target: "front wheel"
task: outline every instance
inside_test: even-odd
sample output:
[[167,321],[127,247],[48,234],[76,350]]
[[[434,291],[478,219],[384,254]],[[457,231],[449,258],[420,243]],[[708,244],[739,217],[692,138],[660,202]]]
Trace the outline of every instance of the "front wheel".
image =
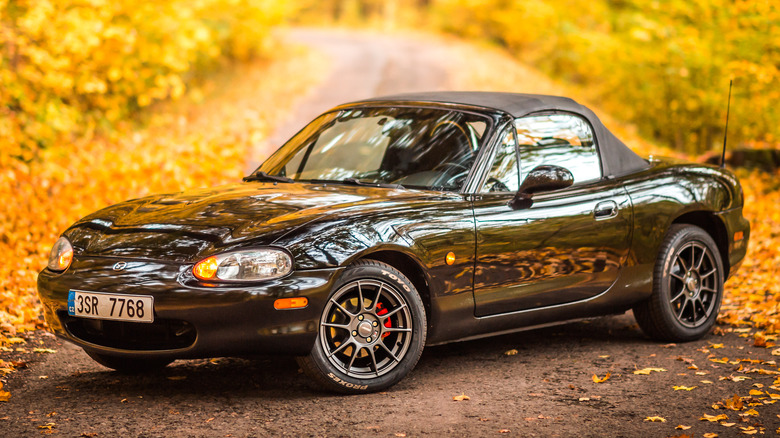
[[665,237],[658,254],[654,274],[652,296],[633,309],[636,320],[645,333],[655,339],[667,341],[691,341],[703,337],[715,325],[723,294],[724,270],[720,254],[714,241],[703,229],[692,225],[678,224],[672,226]]
[[383,262],[364,260],[355,263],[346,270],[334,288],[324,308],[320,319],[318,336],[310,355],[298,358],[298,362],[304,372],[325,389],[337,392],[355,394],[382,390],[395,384],[403,378],[414,368],[423,350],[427,331],[425,311],[420,297],[412,283],[399,271]]

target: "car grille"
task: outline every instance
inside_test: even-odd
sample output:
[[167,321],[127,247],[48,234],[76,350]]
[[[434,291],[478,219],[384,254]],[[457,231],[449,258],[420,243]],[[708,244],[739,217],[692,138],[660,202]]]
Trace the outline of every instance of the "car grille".
[[124,322],[73,317],[61,310],[58,316],[69,333],[80,340],[101,346],[126,350],[170,350],[186,348],[194,344],[196,337],[196,330],[188,321],[169,319],[158,319],[151,323]]

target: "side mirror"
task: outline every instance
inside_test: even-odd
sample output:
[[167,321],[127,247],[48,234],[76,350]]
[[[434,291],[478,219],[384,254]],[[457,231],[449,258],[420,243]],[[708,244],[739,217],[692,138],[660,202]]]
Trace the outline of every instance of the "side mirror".
[[517,193],[510,203],[510,207],[514,209],[523,209],[528,208],[533,204],[532,197],[534,193],[550,191],[562,189],[571,186],[574,180],[572,173],[568,170],[562,167],[554,165],[540,165],[531,170],[523,181]]

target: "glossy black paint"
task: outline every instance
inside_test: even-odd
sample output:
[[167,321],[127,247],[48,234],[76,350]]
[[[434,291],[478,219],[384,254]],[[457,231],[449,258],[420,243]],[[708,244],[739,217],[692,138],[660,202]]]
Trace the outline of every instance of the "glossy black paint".
[[[496,139],[480,150],[463,190],[459,193],[332,184],[314,184],[250,181],[221,187],[136,199],[109,207],[80,220],[63,233],[74,245],[74,263],[66,272],[41,271],[37,282],[47,322],[55,333],[89,350],[115,355],[182,358],[271,352],[302,355],[309,352],[316,338],[318,321],[333,284],[346,267],[357,259],[372,258],[388,262],[409,276],[424,300],[429,324],[428,344],[436,344],[566,320],[622,312],[651,294],[653,265],[664,234],[674,222],[694,223],[713,235],[730,275],[745,257],[750,227],[742,215],[743,198],[738,181],[728,170],[670,160],[652,160],[644,170],[577,185],[561,184],[529,195],[529,205],[512,205],[516,194],[479,193]],[[76,336],[84,330],[67,328],[73,321],[63,316],[69,289],[151,295],[155,297],[155,317],[162,321],[186,321],[196,333],[194,343],[174,348],[133,348]],[[285,278],[251,284],[203,283],[192,275],[192,266],[207,256],[231,250],[265,246],[281,247],[293,254],[294,272]],[[482,112],[494,121],[493,138],[513,117],[495,109],[448,103],[383,101],[382,105],[422,105]],[[275,298],[306,295],[310,303],[302,310],[274,310]],[[120,274],[111,268],[119,260],[129,264]],[[449,265],[444,260],[448,251],[456,254],[455,264]],[[734,242],[736,232],[744,232],[744,239]],[[565,180],[565,174],[549,178]]]

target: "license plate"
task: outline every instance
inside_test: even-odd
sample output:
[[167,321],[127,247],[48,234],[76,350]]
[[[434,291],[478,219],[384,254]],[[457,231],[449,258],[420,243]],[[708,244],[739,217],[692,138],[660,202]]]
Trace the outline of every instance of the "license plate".
[[154,321],[153,296],[115,294],[70,290],[68,298],[68,314],[72,316],[99,319],[150,323]]

